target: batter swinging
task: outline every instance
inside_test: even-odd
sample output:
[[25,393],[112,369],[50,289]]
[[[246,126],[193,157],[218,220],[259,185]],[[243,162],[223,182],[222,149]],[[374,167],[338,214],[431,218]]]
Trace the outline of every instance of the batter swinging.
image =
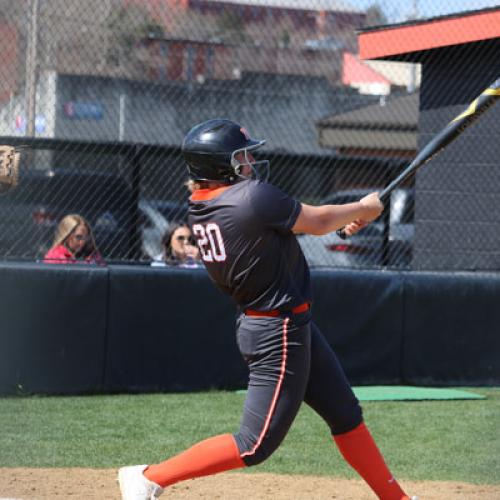
[[203,261],[212,280],[222,291],[232,296],[240,310],[237,326],[237,342],[250,372],[247,395],[239,432],[210,438],[159,464],[120,468],[119,479],[123,500],[156,499],[166,487],[179,481],[260,463],[275,451],[286,435],[303,401],[310,405],[325,421],[335,442],[345,459],[363,478],[382,500],[409,499],[390,472],[363,421],[361,408],[333,351],[311,319],[312,298],[309,269],[294,233],[325,234],[344,226],[350,236],[379,216],[384,208],[375,192],[355,203],[314,207],[300,203],[273,186],[256,178],[257,171],[268,163],[255,161],[251,152],[265,143],[251,139],[244,128],[230,120],[214,119],[197,125],[185,137],[182,151],[195,188],[190,199],[189,222],[197,241]]

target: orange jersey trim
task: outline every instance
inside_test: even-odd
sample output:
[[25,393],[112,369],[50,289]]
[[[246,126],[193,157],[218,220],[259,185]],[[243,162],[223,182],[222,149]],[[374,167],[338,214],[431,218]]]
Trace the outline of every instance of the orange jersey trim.
[[207,188],[195,190],[192,194],[190,198],[194,201],[199,201],[210,200],[216,198],[226,190],[232,186],[231,185],[214,188]]

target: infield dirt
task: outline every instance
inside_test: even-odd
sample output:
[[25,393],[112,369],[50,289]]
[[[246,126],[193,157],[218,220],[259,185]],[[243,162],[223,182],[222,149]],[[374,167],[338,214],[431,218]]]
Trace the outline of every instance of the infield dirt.
[[[253,500],[373,500],[377,498],[362,481],[324,477],[275,475],[266,473],[238,473],[232,472],[188,481],[175,485],[166,490],[161,499],[207,499],[241,500],[247,498]],[[80,468],[62,469],[0,468],[0,499],[5,498],[20,500],[39,500],[57,499],[86,500],[95,499],[104,500],[120,498],[118,485],[116,481],[117,469],[90,469]],[[418,495],[420,500],[493,500],[500,499],[500,485],[474,485],[466,483],[425,481],[421,482],[401,480],[401,484],[410,495]]]

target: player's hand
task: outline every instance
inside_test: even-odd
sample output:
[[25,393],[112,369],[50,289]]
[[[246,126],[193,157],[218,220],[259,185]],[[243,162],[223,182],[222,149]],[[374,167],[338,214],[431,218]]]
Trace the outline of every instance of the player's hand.
[[196,245],[186,244],[184,248],[185,253],[187,258],[191,258],[195,260],[199,260],[199,249]]
[[364,212],[363,216],[361,220],[366,222],[370,222],[374,220],[379,217],[382,212],[384,207],[382,203],[379,198],[378,192],[374,192],[367,195],[360,200],[360,204],[363,206]]
[[344,231],[347,237],[349,237],[355,234],[369,224],[369,222],[364,220],[358,219],[357,219],[344,227]]

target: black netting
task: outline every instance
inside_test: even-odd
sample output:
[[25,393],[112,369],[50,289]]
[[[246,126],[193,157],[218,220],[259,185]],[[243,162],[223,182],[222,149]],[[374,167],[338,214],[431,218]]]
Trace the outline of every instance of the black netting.
[[[351,202],[390,183],[423,147],[455,116],[500,75],[500,2],[475,0],[465,12],[467,2],[323,0],[59,0],[0,0],[0,143],[23,146],[19,187],[0,195],[0,259],[42,260],[54,239],[56,227],[63,216],[75,213],[84,216],[91,226],[99,251],[107,262],[149,262],[162,252],[161,239],[171,223],[185,220],[188,194],[180,146],[185,133],[196,123],[215,117],[226,117],[244,125],[254,137],[268,141],[257,157],[271,159],[271,181],[302,201],[311,204]],[[447,270],[500,270],[500,143],[497,128],[500,105],[487,113],[429,164],[395,190],[380,220],[346,241],[333,234],[320,237],[298,236],[306,257],[313,266]]]

